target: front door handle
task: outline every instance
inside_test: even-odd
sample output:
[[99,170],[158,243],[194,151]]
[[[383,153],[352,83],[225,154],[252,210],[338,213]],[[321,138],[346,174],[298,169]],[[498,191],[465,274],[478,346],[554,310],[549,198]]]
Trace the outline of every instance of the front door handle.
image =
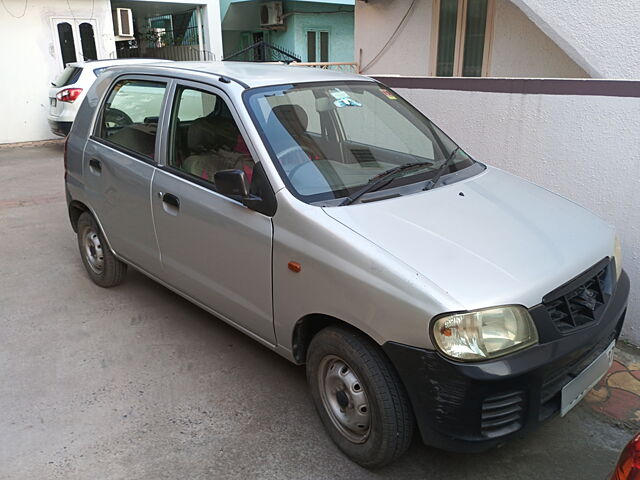
[[175,195],[168,193],[162,194],[158,193],[160,194],[162,199],[162,204],[163,210],[167,213],[171,215],[177,215],[179,211],[180,203],[179,199]]
[[180,203],[179,198],[174,195],[169,193],[165,193],[162,198],[164,203],[165,203],[174,207],[179,210]]
[[102,168],[101,163],[98,159],[94,158],[93,158],[89,160],[89,167],[92,173],[97,174],[95,175],[100,175],[101,173]]

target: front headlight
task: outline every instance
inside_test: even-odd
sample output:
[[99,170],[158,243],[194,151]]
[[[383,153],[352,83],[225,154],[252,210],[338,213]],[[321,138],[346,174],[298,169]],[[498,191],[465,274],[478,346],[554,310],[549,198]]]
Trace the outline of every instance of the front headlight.
[[528,347],[538,342],[538,334],[532,319],[526,309],[520,306],[504,306],[491,308],[470,312],[453,314],[440,317],[433,324],[433,335],[436,345],[443,354],[456,360],[475,361],[490,359]]
[[614,249],[614,253],[616,270],[616,279],[619,279],[622,271],[622,257],[621,244],[619,239],[617,235],[615,237]]

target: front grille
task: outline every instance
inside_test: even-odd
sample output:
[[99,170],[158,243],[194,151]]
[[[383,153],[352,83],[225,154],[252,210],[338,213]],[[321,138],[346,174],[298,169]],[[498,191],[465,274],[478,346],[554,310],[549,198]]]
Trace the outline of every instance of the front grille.
[[609,278],[610,262],[606,259],[565,285],[545,296],[542,303],[546,308],[552,322],[559,332],[563,334],[570,333],[575,330],[589,325],[598,321],[610,296],[611,291]]
[[523,391],[518,391],[489,397],[483,401],[481,417],[481,432],[483,436],[492,438],[508,434],[519,430],[523,424],[525,395]]

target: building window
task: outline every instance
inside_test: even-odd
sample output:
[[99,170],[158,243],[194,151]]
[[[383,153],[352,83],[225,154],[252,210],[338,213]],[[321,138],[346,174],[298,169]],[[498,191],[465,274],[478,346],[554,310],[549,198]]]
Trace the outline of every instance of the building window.
[[77,58],[76,56],[75,43],[73,31],[71,24],[67,22],[62,22],[57,24],[57,28],[60,46],[63,68],[65,68],[68,63],[76,62]]
[[84,22],[80,24],[79,29],[84,60],[86,61],[91,60],[97,60],[97,54],[95,40],[94,29],[92,24]]
[[487,75],[491,44],[493,8],[493,0],[435,0],[434,5],[434,33],[433,40],[436,48],[432,52],[433,58],[431,75],[441,76],[455,76],[478,77]]
[[328,62],[329,54],[329,31],[307,31],[307,62]]

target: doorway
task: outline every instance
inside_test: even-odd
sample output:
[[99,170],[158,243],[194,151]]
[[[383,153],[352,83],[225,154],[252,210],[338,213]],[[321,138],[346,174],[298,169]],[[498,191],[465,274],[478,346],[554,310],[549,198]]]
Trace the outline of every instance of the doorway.
[[68,63],[80,61],[98,60],[96,41],[97,31],[96,21],[91,19],[69,18],[52,18],[52,26],[56,53],[63,70]]

